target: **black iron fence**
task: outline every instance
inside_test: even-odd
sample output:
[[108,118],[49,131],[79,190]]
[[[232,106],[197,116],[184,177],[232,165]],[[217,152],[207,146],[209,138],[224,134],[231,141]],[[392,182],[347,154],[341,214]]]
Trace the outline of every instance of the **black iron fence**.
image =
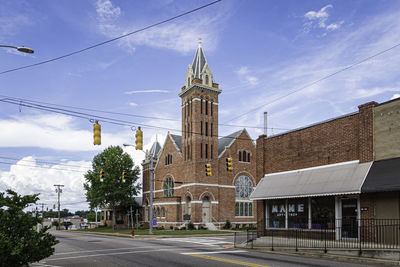
[[267,247],[273,250],[276,248],[291,248],[296,250],[303,249],[322,249],[325,253],[329,249],[344,249],[359,250],[360,254],[362,250],[383,249],[391,249],[400,251],[400,219],[366,219],[344,218],[342,219],[333,219],[316,222],[298,221],[290,224],[286,221],[283,225],[289,227],[273,227],[275,226],[283,226],[271,220],[267,223],[265,222],[258,222],[265,226],[261,230],[255,231],[239,232],[235,233],[235,247],[243,246],[250,247]]

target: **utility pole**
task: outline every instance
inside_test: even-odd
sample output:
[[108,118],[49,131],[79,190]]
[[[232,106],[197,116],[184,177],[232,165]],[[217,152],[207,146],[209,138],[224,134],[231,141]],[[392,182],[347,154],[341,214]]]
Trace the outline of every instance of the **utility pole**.
[[58,184],[53,185],[58,188],[56,188],[56,193],[58,193],[58,230],[60,230],[60,195],[62,192],[61,186],[62,187],[64,187],[64,185]]
[[153,170],[154,172],[153,165],[153,156],[154,151],[153,150],[150,154],[150,204],[150,209],[149,213],[150,217],[149,232],[150,235],[154,234],[153,233]]
[[41,205],[42,206],[41,211],[42,216],[42,220],[41,225],[43,229],[43,225],[44,213],[44,207],[45,203],[37,203],[37,205]]

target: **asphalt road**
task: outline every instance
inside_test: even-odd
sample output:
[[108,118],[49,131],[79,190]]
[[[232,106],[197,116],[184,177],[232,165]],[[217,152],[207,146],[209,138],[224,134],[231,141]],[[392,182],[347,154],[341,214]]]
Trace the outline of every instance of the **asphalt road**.
[[205,266],[209,267],[240,266],[250,266],[254,267],[263,266],[310,266],[314,267],[331,266],[337,267],[337,265],[353,267],[367,266],[363,264],[345,263],[319,259],[282,255],[237,249],[232,248],[233,236],[193,237],[136,239],[88,234],[76,232],[54,232],[60,243],[56,245],[55,255],[31,266],[137,266]]

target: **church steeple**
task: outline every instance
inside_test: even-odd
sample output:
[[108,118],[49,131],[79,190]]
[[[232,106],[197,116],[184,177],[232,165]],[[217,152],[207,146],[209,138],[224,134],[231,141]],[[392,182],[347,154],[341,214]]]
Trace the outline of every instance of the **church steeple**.
[[193,84],[193,79],[198,79],[202,80],[202,84],[211,87],[213,86],[214,81],[212,73],[205,56],[202,46],[201,38],[199,38],[199,41],[197,50],[195,54],[195,56],[191,65],[189,64],[186,77],[186,88],[191,87],[189,86]]

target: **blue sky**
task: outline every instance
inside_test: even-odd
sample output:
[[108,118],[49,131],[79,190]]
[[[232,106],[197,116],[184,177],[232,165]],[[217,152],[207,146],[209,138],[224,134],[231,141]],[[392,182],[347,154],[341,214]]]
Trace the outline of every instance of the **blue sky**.
[[[193,60],[198,38],[202,38],[203,47],[215,80],[223,91],[219,99],[220,123],[229,123],[240,127],[219,126],[219,135],[225,135],[247,126],[263,127],[263,111],[268,111],[269,134],[296,128],[358,110],[357,106],[369,101],[383,102],[400,96],[400,77],[398,73],[400,62],[399,47],[363,63],[238,118],[237,116],[276,99],[321,78],[400,43],[400,3],[396,1],[253,1],[225,0],[205,9],[160,26],[61,60],[38,66],[0,75],[0,95],[69,106],[169,119],[161,120],[87,112],[130,121],[137,126],[143,124],[174,129],[180,131],[180,99],[177,95],[183,85],[187,67]],[[41,192],[41,201],[53,206],[55,200],[54,183],[66,184],[62,200],[72,210],[84,208],[83,172],[89,168],[92,157],[108,146],[134,142],[134,133],[130,128],[102,123],[102,146],[92,146],[92,123],[86,120],[34,110],[0,102],[0,163],[0,174],[0,191],[10,187],[22,194]],[[24,54],[12,49],[0,48],[0,72],[60,56],[147,26],[205,4],[211,1],[177,1],[169,0],[135,1],[99,0],[85,1],[2,1],[0,12],[0,44],[32,47],[36,52],[32,55]],[[145,149],[156,137],[163,144],[167,130],[144,128]],[[143,159],[143,153],[127,148],[127,152],[131,154],[137,164]],[[262,129],[247,128],[254,140],[262,133]]]

